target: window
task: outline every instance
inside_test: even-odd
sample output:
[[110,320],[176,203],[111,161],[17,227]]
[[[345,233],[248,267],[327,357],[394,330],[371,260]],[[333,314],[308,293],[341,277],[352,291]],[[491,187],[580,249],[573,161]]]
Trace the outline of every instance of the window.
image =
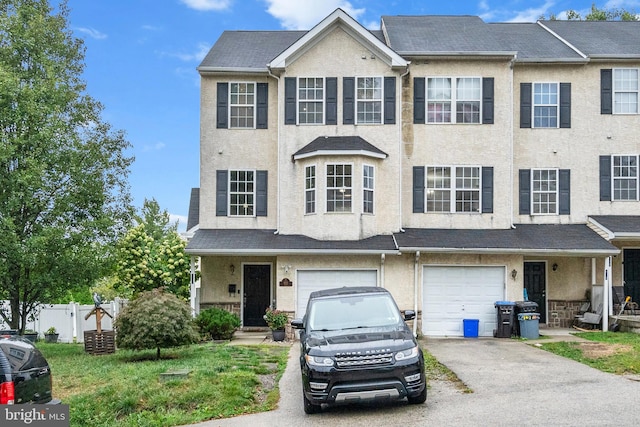
[[230,116],[230,128],[254,128],[255,94],[255,83],[231,83],[230,86],[229,96]]
[[559,100],[557,83],[533,83],[533,128],[558,128],[558,108]]
[[357,77],[356,103],[357,107],[356,111],[358,124],[382,124],[382,77]]
[[363,165],[363,213],[374,213],[374,167],[369,165]]
[[427,79],[427,123],[480,123],[480,116],[481,95],[482,91],[481,78],[457,78],[436,77]]
[[[480,191],[481,187],[480,182],[480,167],[458,167],[433,166],[427,167],[426,188],[426,212],[480,212]],[[452,205],[452,200],[456,201]]]
[[558,171],[555,169],[533,169],[531,174],[532,178],[532,182],[531,186],[532,192],[532,214],[557,214],[558,200]]
[[254,216],[254,210],[255,190],[254,179],[255,175],[254,171],[248,170],[230,170],[229,185],[229,210],[230,216]]
[[351,212],[352,208],[352,165],[348,164],[329,164],[327,167],[326,179],[327,197],[327,212]]
[[324,124],[324,78],[300,78],[298,85],[298,124]]
[[312,165],[305,168],[305,214],[311,214],[316,212],[316,166]]
[[616,114],[638,114],[638,92],[639,88],[638,81],[638,69],[613,69],[613,112]]
[[618,156],[613,156],[612,168],[613,184],[613,200],[638,200],[638,181],[639,177],[638,170],[638,156],[634,155],[620,155]]

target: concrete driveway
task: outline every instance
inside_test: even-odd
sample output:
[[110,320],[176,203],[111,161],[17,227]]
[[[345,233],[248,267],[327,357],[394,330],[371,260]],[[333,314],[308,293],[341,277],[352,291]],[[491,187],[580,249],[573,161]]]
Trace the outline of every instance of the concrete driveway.
[[510,339],[481,338],[477,339],[426,339],[423,344],[429,352],[458,375],[474,392],[465,395],[446,382],[431,382],[425,405],[409,405],[405,401],[381,405],[340,407],[327,408],[321,414],[307,415],[303,412],[298,358],[300,349],[297,343],[292,344],[289,362],[280,383],[281,400],[278,408],[271,412],[205,422],[196,425],[201,427],[246,426],[336,426],[340,425],[359,426],[486,426],[637,426],[639,421],[640,382],[603,372],[541,350],[532,344]]

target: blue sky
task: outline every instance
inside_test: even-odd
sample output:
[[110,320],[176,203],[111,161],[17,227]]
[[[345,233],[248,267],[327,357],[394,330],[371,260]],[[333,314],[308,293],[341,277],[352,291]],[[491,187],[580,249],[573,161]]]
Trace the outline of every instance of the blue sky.
[[[266,30],[309,29],[339,6],[368,28],[378,29],[381,15],[476,15],[488,22],[524,21],[533,22],[541,15],[555,14],[562,18],[564,11],[572,9],[586,14],[592,5],[592,0],[357,0],[68,0],[70,27],[75,36],[84,40],[86,49],[84,79],[87,84],[87,93],[104,105],[103,119],[117,129],[124,130],[133,147],[129,154],[136,158],[130,174],[131,191],[136,207],[141,207],[145,198],[155,198],[171,215],[173,221],[179,220],[179,230],[184,232],[191,188],[199,186],[199,77],[196,68],[223,30]],[[614,0],[606,2],[595,2],[598,8],[623,8],[640,12],[640,0]]]

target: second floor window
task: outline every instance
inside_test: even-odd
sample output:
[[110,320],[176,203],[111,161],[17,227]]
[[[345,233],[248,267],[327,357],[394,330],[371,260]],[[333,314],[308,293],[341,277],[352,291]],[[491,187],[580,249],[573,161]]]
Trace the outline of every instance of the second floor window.
[[382,123],[382,98],[383,90],[381,77],[358,77],[356,80],[356,119],[358,124],[378,124]]
[[255,83],[231,83],[229,92],[230,124],[230,128],[254,128],[255,97]]
[[639,178],[638,169],[638,156],[632,155],[621,155],[619,156],[613,156],[612,168],[613,186],[613,200],[638,200],[638,182]]
[[481,95],[482,91],[481,78],[458,78],[435,77],[427,79],[427,123],[480,123]]
[[324,124],[324,78],[300,78],[298,82],[298,124]]
[[624,68],[620,69],[613,69],[613,112],[616,114],[638,114],[638,100],[639,82],[638,69],[633,69]]
[[558,83],[533,83],[533,128],[558,128],[558,106],[559,102],[558,87]]
[[532,214],[557,214],[558,186],[557,175],[557,169],[533,169],[531,174],[532,180],[531,186],[532,206]]
[[305,168],[305,214],[311,214],[316,212],[316,166],[312,165]]
[[481,187],[480,182],[480,167],[472,166],[457,167],[441,166],[431,166],[426,168],[426,212],[480,212],[480,191]]
[[374,213],[374,167],[370,165],[363,165],[363,213]]
[[254,171],[248,170],[231,170],[229,177],[229,216],[255,216],[254,208],[255,194],[255,175]]
[[328,164],[326,170],[326,183],[327,205],[327,212],[352,212],[352,164]]

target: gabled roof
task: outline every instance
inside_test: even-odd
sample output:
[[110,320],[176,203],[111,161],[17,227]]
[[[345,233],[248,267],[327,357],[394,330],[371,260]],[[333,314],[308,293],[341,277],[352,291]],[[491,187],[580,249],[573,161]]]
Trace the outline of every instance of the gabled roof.
[[640,58],[640,21],[564,21],[556,20],[554,21],[540,21],[541,25],[549,29],[575,47],[590,58],[595,59],[601,58],[605,59],[616,58]]
[[200,188],[192,188],[190,198],[190,200],[187,221],[186,231],[189,231],[198,225],[199,225],[199,218],[200,196]]
[[607,235],[609,240],[618,239],[640,239],[640,216],[608,215],[610,216],[590,216],[589,218],[590,222]]
[[382,159],[388,157],[388,154],[379,149],[359,136],[322,136],[315,139],[310,143],[293,154],[292,158],[294,161],[306,158],[323,155],[359,155]]
[[408,62],[382,41],[341,9],[338,8],[270,62],[269,67],[273,69],[283,69],[298,57],[317,43],[327,34],[337,27],[341,28],[347,32],[355,39],[372,50],[380,60],[384,61],[392,67],[406,67]]

